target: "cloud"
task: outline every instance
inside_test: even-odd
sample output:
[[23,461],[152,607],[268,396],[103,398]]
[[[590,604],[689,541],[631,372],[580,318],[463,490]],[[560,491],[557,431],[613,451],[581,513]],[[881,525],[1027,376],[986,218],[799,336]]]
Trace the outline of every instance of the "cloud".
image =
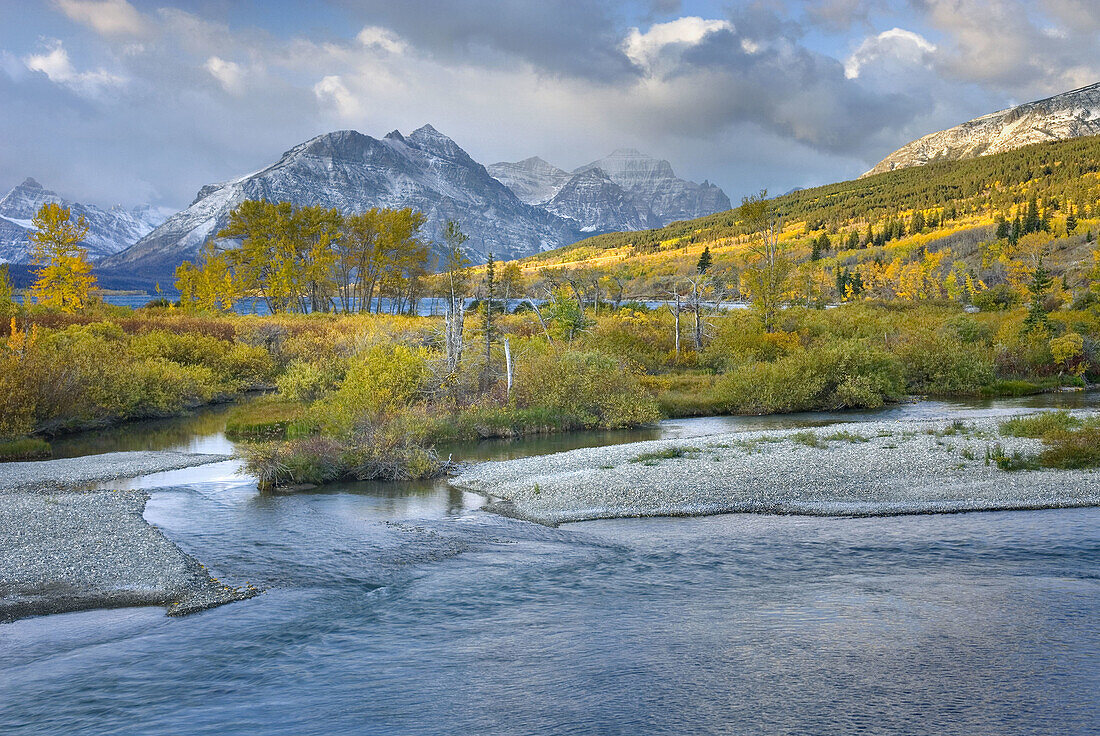
[[856,50],[844,61],[845,75],[848,79],[858,78],[864,66],[885,59],[893,60],[906,65],[918,66],[930,66],[937,47],[918,33],[895,27],[864,40]]
[[240,65],[234,62],[224,60],[217,56],[210,56],[203,66],[220,84],[226,91],[232,94],[238,94],[243,88],[244,71]]
[[126,0],[56,0],[56,4],[68,18],[91,28],[101,35],[109,36],[140,35],[147,30],[146,22],[138,11]]
[[53,40],[47,43],[47,49],[44,53],[27,55],[23,61],[28,70],[45,74],[52,82],[68,87],[80,95],[93,98],[101,96],[105,91],[122,86],[126,80],[103,69],[79,72],[74,67],[61,41]]
[[1027,3],[1016,0],[911,0],[944,39],[937,44],[936,65],[941,76],[958,82],[973,83],[1012,94],[1023,99],[1056,93],[1100,80],[1100,61],[1096,54],[1096,34],[1100,26],[1100,10],[1095,3],[1076,0],[1037,0]]
[[356,37],[361,44],[367,47],[374,47],[393,54],[403,54],[408,46],[402,39],[390,30],[377,26],[367,26],[362,29]]
[[677,55],[680,51],[699,44],[708,34],[723,30],[732,31],[732,26],[727,20],[708,20],[698,17],[691,16],[664,23],[654,23],[644,34],[637,28],[630,28],[622,47],[627,57],[638,66],[651,71],[658,63],[662,56]]
[[352,94],[339,75],[331,75],[325,77],[313,86],[313,91],[318,100],[335,108],[340,118],[347,119],[357,119],[361,117],[363,108],[357,97]]

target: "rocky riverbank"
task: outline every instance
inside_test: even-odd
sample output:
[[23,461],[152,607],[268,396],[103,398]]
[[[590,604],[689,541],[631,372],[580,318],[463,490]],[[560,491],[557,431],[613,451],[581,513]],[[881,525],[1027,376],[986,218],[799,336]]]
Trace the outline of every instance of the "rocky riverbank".
[[998,445],[1006,453],[1036,453],[1042,448],[1039,440],[999,436],[996,419],[980,419],[964,423],[945,421],[898,421],[849,423],[811,430],[760,431],[575,450],[555,455],[476,464],[451,480],[453,485],[489,496],[488,510],[548,524],[603,518],[718,514],[739,512],[855,516],[936,513],[1006,509],[1034,509],[1100,505],[1100,472],[1091,470],[1004,471],[986,458]]
[[212,578],[202,565],[179,548],[142,517],[148,495],[145,491],[78,490],[90,484],[222,461],[227,456],[165,452],[127,452],[39,462],[11,463],[0,466],[0,622],[36,615],[105,607],[165,605],[169,615],[181,615],[256,595],[256,587],[232,587]]

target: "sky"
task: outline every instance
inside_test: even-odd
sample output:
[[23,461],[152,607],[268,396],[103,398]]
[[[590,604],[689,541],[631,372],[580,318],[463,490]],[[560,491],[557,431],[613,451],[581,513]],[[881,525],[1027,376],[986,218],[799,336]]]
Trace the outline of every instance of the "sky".
[[627,146],[670,161],[679,176],[718,183],[734,200],[765,187],[774,193],[851,178],[914,138],[996,110],[1100,81],[1100,3],[1095,0],[520,0],[160,0],[0,0],[0,191],[32,176],[69,199],[106,206],[147,203],[178,209],[189,204],[201,186],[258,170],[298,143],[321,133],[349,128],[377,137],[431,123],[483,164],[538,156],[569,170]]

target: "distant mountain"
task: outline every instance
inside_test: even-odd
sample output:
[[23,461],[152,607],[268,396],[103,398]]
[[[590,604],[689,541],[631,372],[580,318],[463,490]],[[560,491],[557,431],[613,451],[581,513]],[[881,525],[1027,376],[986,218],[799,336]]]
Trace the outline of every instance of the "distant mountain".
[[483,262],[490,251],[501,260],[524,256],[572,243],[580,236],[574,223],[523,202],[449,138],[427,124],[405,137],[395,130],[380,140],[351,130],[322,134],[287,151],[278,161],[260,171],[225,183],[203,186],[191,206],[174,215],[127,250],[101,262],[101,269],[137,271],[149,275],[168,275],[182,260],[193,259],[202,243],[226,225],[231,211],[243,201],[262,199],[336,208],[345,213],[361,212],[372,207],[412,207],[428,216],[422,235],[439,243],[445,221],[455,219],[470,238],[465,247],[473,260]]
[[[510,188],[521,199],[574,222],[583,232],[608,232],[664,226],[674,221],[694,218],[731,209],[730,199],[720,188],[707,182],[699,184],[678,178],[668,161],[652,158],[633,149],[619,149],[608,156],[574,170],[571,174],[536,157],[513,163],[502,162],[489,166],[489,172]],[[600,177],[593,178],[592,171],[601,171]],[[603,180],[616,185],[610,188]]]
[[551,199],[570,180],[570,173],[552,165],[537,156],[513,163],[502,162],[490,165],[487,169],[492,176],[512,190],[520,200],[533,205],[543,204]]
[[863,176],[945,160],[953,161],[1009,151],[1031,144],[1100,134],[1100,83],[977,118],[952,128],[925,136],[904,146],[885,158]]
[[168,213],[145,204],[128,210],[118,207],[104,210],[95,206],[71,202],[43,187],[34,178],[28,178],[11,190],[0,201],[0,262],[23,264],[30,261],[30,243],[28,237],[35,230],[31,221],[44,204],[54,202],[70,209],[73,221],[82,215],[90,229],[84,243],[90,260],[97,260],[118,252],[133,244],[166,219]]

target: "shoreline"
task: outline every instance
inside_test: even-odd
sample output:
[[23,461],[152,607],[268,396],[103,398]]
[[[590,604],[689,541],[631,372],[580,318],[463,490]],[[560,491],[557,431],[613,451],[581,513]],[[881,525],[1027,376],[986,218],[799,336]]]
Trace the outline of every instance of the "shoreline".
[[950,420],[902,420],[855,422],[816,428],[754,431],[575,450],[548,456],[482,463],[465,469],[450,480],[452,486],[488,497],[485,510],[547,525],[602,519],[747,513],[855,517],[1067,508],[1100,506],[1100,470],[1005,471],[985,461],[985,454],[995,443],[1008,452],[1036,453],[1042,446],[1039,440],[999,436],[997,419],[981,418],[961,423]]

